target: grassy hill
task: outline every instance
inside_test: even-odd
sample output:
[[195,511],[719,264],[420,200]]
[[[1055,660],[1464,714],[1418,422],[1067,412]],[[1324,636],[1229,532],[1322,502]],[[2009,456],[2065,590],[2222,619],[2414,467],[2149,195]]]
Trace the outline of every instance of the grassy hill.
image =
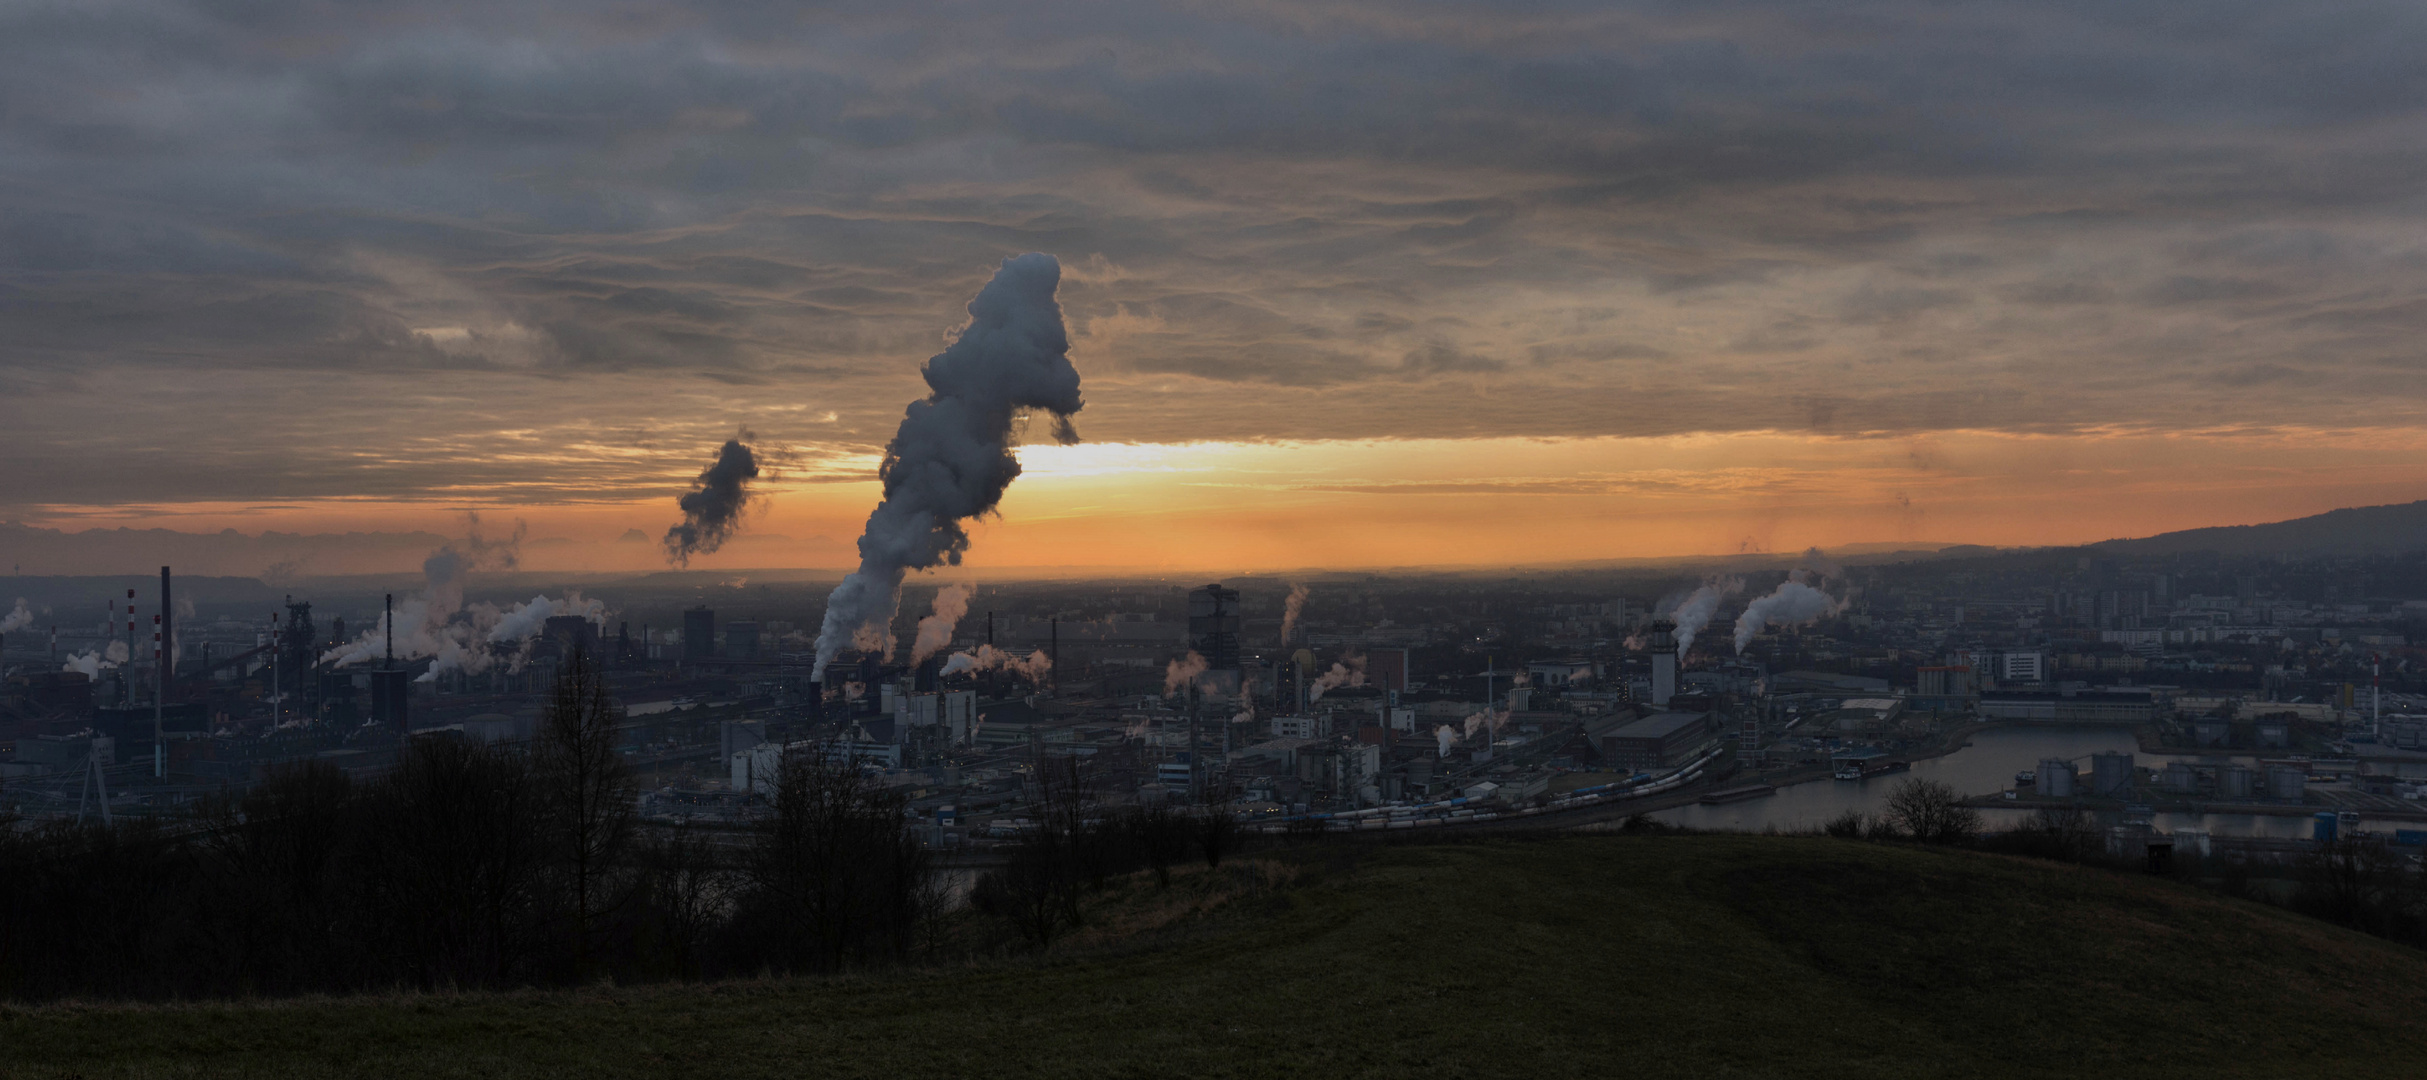
[[2427,1035],[2427,955],[2286,914],[2147,878],[1981,855],[1807,838],[1600,835],[1374,847],[1324,844],[1182,877],[1166,893],[1140,879],[1107,898],[1090,928],[1047,959],[858,978],[548,992],[179,1006],[56,1006],[0,1010],[0,1076],[473,1076],[928,1077],[2000,1076],[2098,1071],[2131,1076],[2417,1076]]

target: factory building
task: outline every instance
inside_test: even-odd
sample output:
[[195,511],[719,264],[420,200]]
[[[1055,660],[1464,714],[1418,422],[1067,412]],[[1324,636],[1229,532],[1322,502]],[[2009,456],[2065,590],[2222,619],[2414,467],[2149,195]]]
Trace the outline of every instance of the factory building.
[[2149,722],[2153,712],[2152,696],[2146,688],[2121,688],[2108,690],[2085,690],[2065,692],[1997,690],[1981,692],[1978,708],[1980,716],[1985,719],[2072,723],[2137,724]]
[[1608,764],[1621,768],[1640,769],[1663,768],[1683,763],[1708,743],[1717,729],[1716,716],[1708,712],[1661,712],[1606,731],[1597,736],[1598,748]]

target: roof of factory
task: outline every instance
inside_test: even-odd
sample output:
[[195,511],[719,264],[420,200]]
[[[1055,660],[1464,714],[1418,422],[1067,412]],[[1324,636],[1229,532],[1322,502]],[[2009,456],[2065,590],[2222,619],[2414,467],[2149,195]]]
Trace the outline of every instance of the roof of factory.
[[1706,723],[1708,714],[1699,712],[1672,712],[1657,713],[1604,733],[1608,737],[1637,738],[1662,738],[1693,725]]

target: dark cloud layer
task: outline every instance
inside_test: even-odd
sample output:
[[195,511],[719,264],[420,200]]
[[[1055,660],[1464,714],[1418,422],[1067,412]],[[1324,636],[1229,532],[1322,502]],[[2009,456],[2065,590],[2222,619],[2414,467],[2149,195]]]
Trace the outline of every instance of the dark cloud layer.
[[0,507],[200,497],[583,497],[679,483],[577,435],[588,425],[648,426],[678,445],[748,422],[775,443],[869,450],[987,272],[1007,253],[1054,251],[1099,439],[1646,433],[1767,428],[1832,432],[2415,423],[2427,270],[2415,192],[2427,76],[2414,54],[2427,14],[2406,4],[1382,4],[1378,3],[658,5],[53,2],[0,8],[0,441],[11,460]]

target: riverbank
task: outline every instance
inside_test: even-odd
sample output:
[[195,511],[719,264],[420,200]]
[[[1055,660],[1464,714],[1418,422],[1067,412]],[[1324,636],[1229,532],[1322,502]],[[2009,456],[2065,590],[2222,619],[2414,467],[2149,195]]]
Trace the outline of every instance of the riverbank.
[[2045,797],[2015,793],[2013,798],[2004,793],[1966,797],[1962,804],[1973,808],[2026,811],[2072,808],[2098,813],[2124,813],[2128,807],[2143,808],[2152,813],[2190,815],[2241,815],[2308,819],[2319,812],[2350,812],[2368,820],[2427,822],[2427,807],[2386,805],[2382,799],[2363,801],[2335,799],[2330,796],[2357,793],[2323,792],[2318,800],[2296,804],[2250,801],[2219,801],[2157,798],[2127,802],[2113,799]]

